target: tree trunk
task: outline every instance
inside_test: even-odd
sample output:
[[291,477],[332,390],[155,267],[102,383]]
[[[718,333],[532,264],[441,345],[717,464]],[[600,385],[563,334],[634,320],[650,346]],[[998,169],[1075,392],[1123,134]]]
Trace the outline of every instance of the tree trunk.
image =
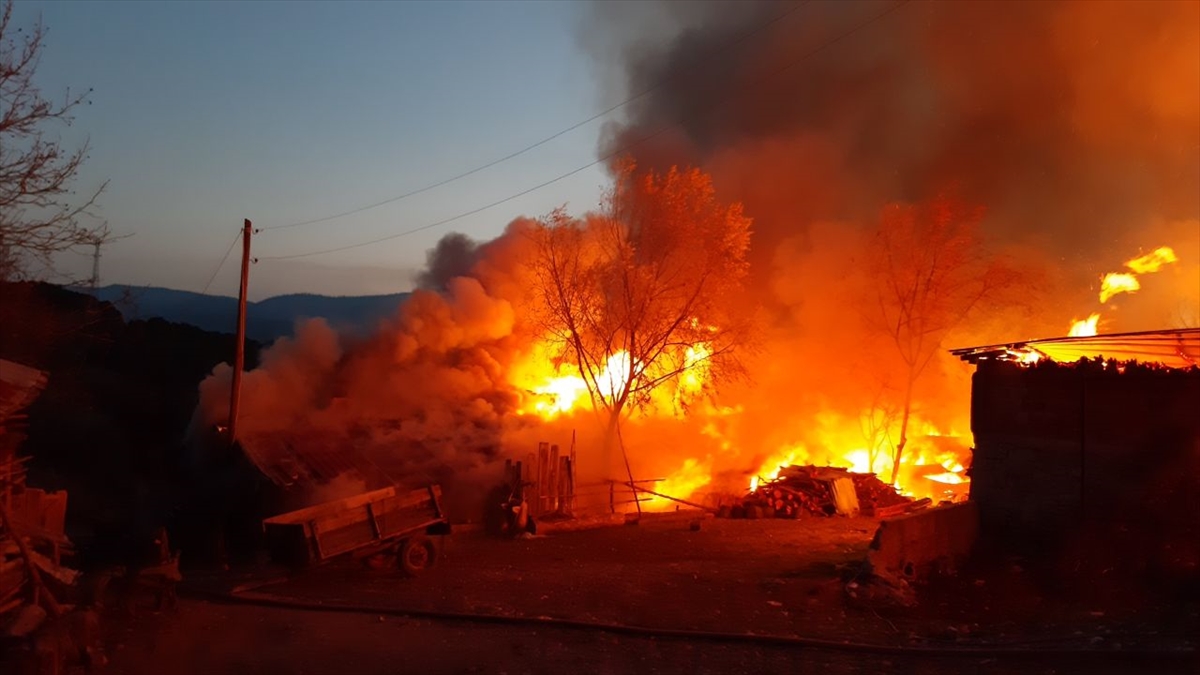
[[640,517],[642,511],[638,493],[620,430],[621,409],[615,408],[609,411],[609,421],[605,436],[606,460],[611,471],[613,463],[612,459],[613,449],[619,449],[622,461],[633,493],[635,506]]
[[910,419],[912,403],[914,382],[914,375],[910,372],[907,383],[903,406],[902,416],[899,439],[894,452],[891,480],[892,486],[897,484],[899,467],[907,441],[907,432]]

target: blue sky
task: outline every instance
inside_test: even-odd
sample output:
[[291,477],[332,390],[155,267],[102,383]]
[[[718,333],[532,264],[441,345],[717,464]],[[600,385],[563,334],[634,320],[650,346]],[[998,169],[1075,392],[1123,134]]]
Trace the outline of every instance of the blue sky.
[[[71,144],[89,136],[92,152],[76,186],[81,191],[110,180],[98,210],[117,234],[135,234],[108,247],[102,258],[101,281],[200,290],[246,217],[259,226],[292,223],[370,204],[450,176],[515,151],[586,118],[605,106],[594,69],[578,38],[587,5],[573,2],[203,2],[57,2],[17,2],[16,22],[28,26],[40,14],[49,31],[38,79],[46,95],[59,96],[65,88],[94,88],[92,100],[62,137]],[[262,261],[252,269],[252,298],[288,292],[373,293],[406,290],[427,249],[446,231],[458,230],[483,238],[495,235],[516,215],[540,215],[563,203],[578,213],[595,205],[606,176],[596,166],[549,187],[445,227],[351,251],[288,261]],[[594,161],[599,120],[507,163],[422,195],[328,223],[263,233],[254,240],[255,256],[287,255],[374,239],[471,210]],[[231,256],[209,292],[236,294],[236,256]],[[66,254],[58,265],[78,277],[89,274],[90,258]]]

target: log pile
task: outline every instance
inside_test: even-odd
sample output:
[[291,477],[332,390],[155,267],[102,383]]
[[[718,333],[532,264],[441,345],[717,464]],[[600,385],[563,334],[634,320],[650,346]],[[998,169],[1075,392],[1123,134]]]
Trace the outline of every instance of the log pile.
[[898,493],[893,486],[882,481],[874,474],[868,474],[848,473],[854,483],[855,487],[862,510],[865,515],[878,515],[891,511],[905,511],[913,504],[913,500]]
[[842,468],[792,465],[783,469],[775,479],[762,482],[738,504],[723,510],[718,514],[736,518],[799,518],[806,515],[832,516],[838,513],[832,487],[835,480],[849,478],[853,483],[861,511],[864,515],[877,516],[892,511],[903,512],[915,505],[913,500],[897,493],[893,487],[880,480],[873,474],[856,474]]

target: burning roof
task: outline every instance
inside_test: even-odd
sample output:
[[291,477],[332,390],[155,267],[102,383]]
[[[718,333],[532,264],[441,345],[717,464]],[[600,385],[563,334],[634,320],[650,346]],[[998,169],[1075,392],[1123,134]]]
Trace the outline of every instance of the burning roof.
[[1200,366],[1200,328],[1180,329],[1072,337],[1051,338],[951,350],[952,354],[973,365],[982,360],[1002,360],[1032,363],[1044,358],[1065,363],[1099,358],[1160,364],[1170,368],[1189,368]]

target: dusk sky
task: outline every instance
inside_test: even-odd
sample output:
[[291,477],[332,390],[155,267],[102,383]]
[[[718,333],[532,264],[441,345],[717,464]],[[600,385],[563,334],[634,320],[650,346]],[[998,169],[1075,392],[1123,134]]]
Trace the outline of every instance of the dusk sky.
[[[463,172],[520,149],[587,118],[607,106],[580,37],[588,5],[574,2],[397,2],[283,3],[17,2],[15,19],[27,27],[40,15],[49,32],[38,79],[47,96],[60,97],[65,89],[95,88],[91,100],[63,136],[71,143],[90,136],[91,155],[76,184],[80,193],[110,181],[97,210],[117,235],[134,234],[104,249],[100,281],[201,291],[246,217],[259,228],[318,218],[375,203]],[[596,205],[605,176],[599,165],[520,198],[451,224],[383,243],[337,253],[280,261],[264,258],[350,245],[425,225],[507,197],[595,161],[600,119],[509,162],[414,197],[325,223],[261,233],[254,241],[251,298],[285,293],[363,294],[406,291],[429,246],[452,229],[483,238],[495,235],[516,215],[541,215],[562,204],[579,213]],[[236,295],[237,250],[218,275],[209,292]],[[76,278],[90,274],[90,255],[65,254],[58,266]]]

